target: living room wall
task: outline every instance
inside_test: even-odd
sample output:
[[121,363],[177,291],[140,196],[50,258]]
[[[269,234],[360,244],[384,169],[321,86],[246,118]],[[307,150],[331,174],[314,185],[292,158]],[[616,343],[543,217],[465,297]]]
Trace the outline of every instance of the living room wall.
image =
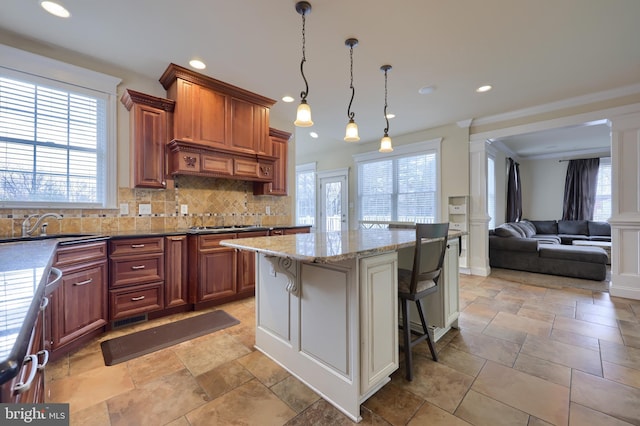
[[561,162],[557,159],[540,159],[538,160],[519,160],[521,173],[522,193],[523,218],[534,220],[540,220],[561,219],[563,207],[562,209],[567,162]]

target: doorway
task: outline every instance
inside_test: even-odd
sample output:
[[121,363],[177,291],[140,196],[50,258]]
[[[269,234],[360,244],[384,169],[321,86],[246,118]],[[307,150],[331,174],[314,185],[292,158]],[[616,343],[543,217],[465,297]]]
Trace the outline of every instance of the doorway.
[[318,178],[319,214],[319,230],[322,232],[328,232],[348,230],[349,217],[348,216],[348,169],[341,169],[332,171],[318,173]]

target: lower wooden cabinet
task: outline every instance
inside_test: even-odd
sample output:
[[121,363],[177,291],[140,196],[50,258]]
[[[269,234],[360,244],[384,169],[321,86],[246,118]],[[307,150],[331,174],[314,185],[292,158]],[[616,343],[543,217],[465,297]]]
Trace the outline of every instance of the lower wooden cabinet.
[[109,241],[109,257],[110,271],[109,294],[109,320],[116,320],[162,309],[164,305],[164,287],[165,269],[164,236],[148,237],[117,239]]
[[[237,295],[244,295],[247,297],[254,295],[256,279],[256,254],[250,251],[236,250],[237,260]],[[269,232],[267,230],[262,231],[238,233],[237,238],[247,238],[268,236]]]
[[97,242],[71,245],[58,247],[54,266],[62,271],[62,281],[58,288],[48,296],[50,313],[50,339],[47,343],[55,353],[86,336],[90,336],[94,332],[101,332],[108,321],[107,302],[107,253],[106,242]]
[[222,240],[236,238],[236,233],[230,234],[209,234],[189,236],[189,286],[190,302],[194,304],[205,302],[217,301],[221,303],[231,300],[236,296],[237,259],[235,249],[222,246],[218,243]]
[[187,256],[188,252],[186,235],[181,235],[177,236],[165,236],[165,275],[164,298],[164,308],[170,308],[188,304],[188,269]]

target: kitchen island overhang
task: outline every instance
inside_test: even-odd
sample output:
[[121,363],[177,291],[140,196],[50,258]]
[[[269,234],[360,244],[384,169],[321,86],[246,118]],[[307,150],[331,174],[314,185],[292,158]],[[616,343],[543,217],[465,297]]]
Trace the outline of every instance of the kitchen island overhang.
[[228,240],[223,240],[220,245],[256,252],[256,348],[279,364],[354,421],[361,421],[360,405],[389,381],[391,375],[398,367],[398,334],[397,285],[398,251],[415,245],[415,229],[376,230],[351,231],[301,234]]

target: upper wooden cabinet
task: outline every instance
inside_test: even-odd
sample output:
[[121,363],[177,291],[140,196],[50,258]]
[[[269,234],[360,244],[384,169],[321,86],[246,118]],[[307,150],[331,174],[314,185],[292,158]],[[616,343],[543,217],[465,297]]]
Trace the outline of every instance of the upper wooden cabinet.
[[171,117],[175,104],[172,100],[160,98],[127,89],[122,96],[121,101],[130,113],[130,157],[131,183],[133,187],[150,188],[166,188],[165,173],[165,145],[170,141]]
[[254,183],[254,195],[275,195],[286,196],[288,193],[287,189],[288,143],[292,133],[270,128],[269,134],[272,156],[276,158],[273,169],[273,180],[268,183]]
[[269,109],[276,101],[251,92],[179,66],[171,63],[159,80],[167,92],[167,96],[176,102],[174,117],[173,140],[197,143],[210,148],[223,148],[249,154],[270,154],[268,141],[269,125]]

